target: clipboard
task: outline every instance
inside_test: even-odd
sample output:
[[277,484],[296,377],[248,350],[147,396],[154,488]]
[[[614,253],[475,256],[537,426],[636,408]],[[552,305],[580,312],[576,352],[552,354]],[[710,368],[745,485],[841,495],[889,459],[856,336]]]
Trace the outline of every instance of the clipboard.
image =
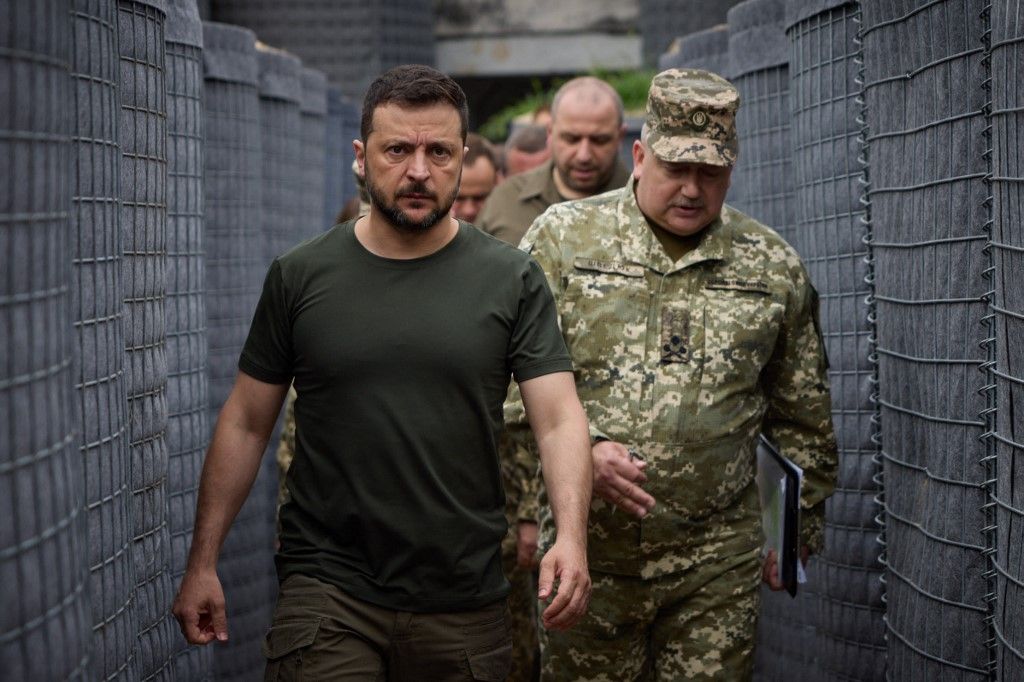
[[765,551],[774,549],[777,553],[780,578],[787,592],[794,598],[797,594],[800,575],[799,557],[800,533],[800,496],[804,471],[785,456],[762,434],[759,439],[757,450],[757,479],[760,492],[762,511],[762,524],[766,540]]

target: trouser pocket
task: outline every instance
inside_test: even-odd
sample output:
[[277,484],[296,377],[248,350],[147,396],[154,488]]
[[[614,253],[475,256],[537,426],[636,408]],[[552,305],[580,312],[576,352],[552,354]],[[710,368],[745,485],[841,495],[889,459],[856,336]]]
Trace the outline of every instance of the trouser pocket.
[[316,639],[321,623],[321,618],[307,620],[287,622],[275,624],[269,631],[263,643],[262,650],[267,662],[265,682],[298,682],[303,680],[303,661]]

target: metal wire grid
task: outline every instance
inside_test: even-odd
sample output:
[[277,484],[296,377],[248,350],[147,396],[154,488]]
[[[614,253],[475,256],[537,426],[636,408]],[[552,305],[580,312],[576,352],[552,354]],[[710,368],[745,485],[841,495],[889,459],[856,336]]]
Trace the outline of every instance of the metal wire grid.
[[120,187],[119,106],[117,90],[119,68],[116,0],[73,0],[71,14],[71,110],[79,113],[72,119],[71,219],[73,279],[72,306],[75,317],[74,378],[77,394],[75,417],[80,438],[79,449],[84,469],[85,499],[88,533],[87,559],[90,572],[91,621],[93,637],[92,673],[100,679],[138,679],[134,648],[138,619],[133,606],[134,568],[129,550],[132,534],[129,457],[127,445],[126,402],[124,379],[124,296],[121,271],[123,246],[119,213]]
[[70,147],[69,86],[69,3],[61,0],[11,0],[0,9],[0,233],[0,253],[5,261],[0,279],[1,348],[0,373],[0,579],[5,589],[4,607],[0,613],[0,654],[5,674],[13,679],[87,679],[90,649],[82,467],[73,436],[72,349],[72,312],[69,304],[71,246],[68,240]]
[[133,525],[132,553],[135,569],[139,676],[143,679],[169,679],[173,673],[169,656],[178,635],[170,620],[169,609],[173,596],[170,568],[170,545],[166,494],[168,455],[164,432],[167,425],[165,331],[167,149],[164,14],[162,5],[120,0],[118,18],[120,62],[122,181],[121,223],[124,247],[123,274],[125,301],[125,375],[127,388]]
[[872,442],[872,367],[869,361],[868,282],[860,188],[858,97],[860,87],[856,80],[856,5],[850,3],[805,18],[790,27],[790,59],[795,226],[792,236],[820,296],[822,329],[829,358],[833,409],[840,464],[835,492],[826,504],[825,548],[817,563],[819,669],[813,680],[878,680],[884,676],[885,648],[875,498],[879,488],[873,480],[877,448]]
[[[667,50],[674,39],[679,36],[687,36],[702,30],[725,22],[727,12],[733,5],[737,4],[736,0],[640,0],[640,11],[639,22],[645,63],[652,65],[659,64],[659,56]],[[673,65],[664,65],[660,68],[672,68]]]
[[723,76],[729,73],[729,62],[728,27],[724,24],[693,33],[680,38],[677,52],[663,54],[659,59],[659,69],[677,68],[695,68],[707,70]]
[[303,100],[300,110],[300,129],[302,140],[302,201],[303,217],[298,226],[305,238],[318,234],[332,225],[333,220],[323,221],[325,209],[326,130],[326,78],[322,73],[313,69],[303,68],[302,73]]
[[870,197],[874,267],[882,454],[884,466],[885,572],[888,678],[898,680],[970,680],[986,678],[984,519],[983,413],[986,408],[982,387],[984,293],[985,158],[982,141],[981,24],[976,5],[966,0],[880,0],[862,2],[865,84],[871,176]]
[[365,89],[378,74],[394,66],[407,63],[434,64],[433,4],[416,0],[390,0],[367,3],[360,0],[294,0],[284,3],[274,0],[218,0],[213,7],[213,19],[252,28],[265,42],[285,48],[300,57],[307,66],[323,71],[330,82],[350,97],[361,98]]
[[333,225],[337,216],[346,203],[357,193],[351,169],[354,153],[352,149],[352,140],[358,137],[358,124],[353,132],[352,122],[358,115],[353,104],[342,95],[338,89],[330,87],[327,92],[328,112],[325,121],[324,215],[323,222],[324,227]]
[[[209,409],[207,367],[206,289],[203,210],[203,72],[201,47],[167,41],[168,169],[167,284],[166,312],[167,316],[168,498],[172,579],[176,586],[185,572],[195,515],[198,484],[209,433],[208,416]],[[189,647],[182,637],[173,641],[175,679],[198,680],[209,677],[212,670],[212,651],[206,647]]]
[[992,438],[996,478],[990,489],[990,502],[993,506],[995,551],[990,556],[995,588],[992,624],[995,636],[994,659],[996,677],[1000,680],[1024,679],[1024,554],[1024,368],[1024,261],[1024,101],[1024,5],[1018,0],[991,3],[988,17],[990,24],[991,107],[989,111],[992,145],[992,223],[991,252],[994,268],[991,307],[994,317],[995,363],[992,369],[997,407]]

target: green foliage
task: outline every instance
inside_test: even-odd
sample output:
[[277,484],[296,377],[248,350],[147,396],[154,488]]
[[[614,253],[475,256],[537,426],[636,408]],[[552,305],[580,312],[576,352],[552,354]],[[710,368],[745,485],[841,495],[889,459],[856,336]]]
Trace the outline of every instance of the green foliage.
[[[493,142],[501,142],[506,138],[512,121],[519,116],[530,113],[543,103],[550,103],[555,91],[570,78],[555,80],[549,89],[543,89],[538,81],[533,82],[534,92],[490,117],[480,128],[478,132]],[[589,74],[605,80],[617,91],[622,98],[626,111],[632,113],[642,113],[644,109],[649,85],[656,72],[652,69],[638,71],[616,72],[595,71]]]

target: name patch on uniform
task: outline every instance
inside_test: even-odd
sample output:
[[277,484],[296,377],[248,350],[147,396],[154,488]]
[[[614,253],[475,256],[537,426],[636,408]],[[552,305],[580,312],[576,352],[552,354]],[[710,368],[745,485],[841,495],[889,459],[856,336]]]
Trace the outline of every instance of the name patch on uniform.
[[705,288],[710,289],[752,291],[756,291],[764,293],[770,293],[770,289],[767,283],[761,280],[757,280],[734,278],[716,278],[705,281]]
[[576,257],[574,261],[575,268],[583,270],[593,271],[610,274],[617,274],[632,277],[644,277],[644,267],[625,263]]

